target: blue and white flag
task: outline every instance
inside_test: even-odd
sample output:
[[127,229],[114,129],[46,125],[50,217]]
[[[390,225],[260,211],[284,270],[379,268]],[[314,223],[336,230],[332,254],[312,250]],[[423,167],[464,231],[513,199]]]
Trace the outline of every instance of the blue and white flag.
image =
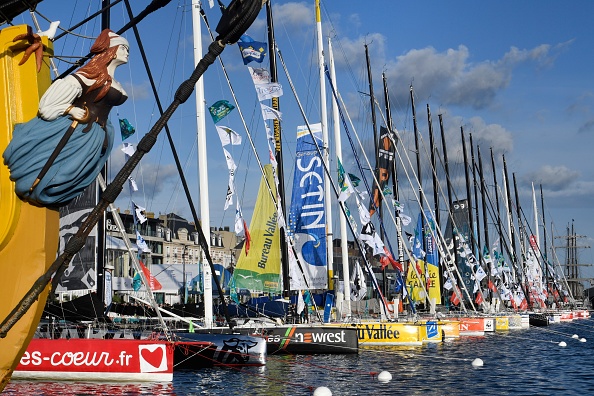
[[[327,267],[326,222],[324,196],[324,172],[322,160],[315,149],[314,142],[306,126],[299,126],[297,133],[296,162],[294,176],[293,190],[288,221],[289,225],[289,234],[293,237],[298,259],[301,264],[306,282],[301,279],[291,279],[291,289],[299,290],[327,288]],[[321,131],[321,124],[315,124],[319,126],[314,133],[318,145],[322,146]]]
[[238,45],[243,59],[244,65],[246,65],[253,61],[258,63],[262,63],[265,57],[266,53],[267,44],[265,42],[261,42],[255,41],[250,37],[244,33],[238,42]]
[[282,121],[282,114],[280,111],[261,103],[262,114],[264,120],[272,120],[276,119],[277,120]]
[[279,97],[283,95],[283,92],[281,84],[276,82],[270,82],[272,83],[260,84],[256,84],[255,87],[258,97],[258,101],[263,101],[268,99],[272,99],[274,97]]
[[142,252],[151,253],[151,251],[148,246],[146,242],[141,235],[137,229],[136,232],[136,244],[139,252]]

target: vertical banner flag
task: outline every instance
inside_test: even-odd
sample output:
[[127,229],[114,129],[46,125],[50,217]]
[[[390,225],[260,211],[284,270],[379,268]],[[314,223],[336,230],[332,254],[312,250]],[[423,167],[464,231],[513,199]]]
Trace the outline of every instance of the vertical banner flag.
[[377,207],[379,209],[381,203],[382,193],[387,186],[394,158],[394,147],[390,136],[391,132],[386,128],[382,126],[380,129],[380,136],[377,169],[377,174],[376,176],[379,183],[379,187],[376,182],[374,184],[372,194],[372,200],[370,203],[370,207],[369,212],[372,217]]
[[235,173],[237,168],[233,159],[230,153],[224,148],[223,148],[229,172],[229,178],[228,187],[224,209],[227,210],[229,206],[233,203],[233,196],[235,193],[234,179]]
[[[325,177],[321,158],[315,148],[314,142],[307,126],[299,126],[297,132],[296,161],[292,197],[289,215],[289,234],[293,236],[298,259],[301,264],[307,283],[300,279],[291,279],[291,289],[295,290],[316,289],[323,289],[327,287],[326,253],[326,222],[323,185]],[[321,124],[309,125],[318,144],[322,147]]]
[[275,187],[272,165],[264,165],[265,176],[262,177],[256,201],[250,226],[251,239],[246,227],[246,238],[245,243],[233,273],[236,287],[240,289],[247,289],[258,292],[279,293],[282,289],[280,247],[280,235],[276,205],[272,198],[268,186],[272,187],[272,195],[276,196],[277,192]]
[[426,282],[428,286],[429,299],[435,299],[435,304],[441,304],[441,296],[439,272],[439,254],[436,243],[435,234],[435,223],[430,210],[425,211],[428,222],[425,234],[425,242],[426,254],[425,258],[426,266],[426,271],[429,277]]

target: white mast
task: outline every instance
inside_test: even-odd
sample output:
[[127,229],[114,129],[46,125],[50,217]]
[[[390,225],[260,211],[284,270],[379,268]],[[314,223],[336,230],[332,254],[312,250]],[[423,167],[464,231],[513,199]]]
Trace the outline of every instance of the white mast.
[[[200,202],[201,224],[202,230],[208,245],[210,242],[210,229],[209,206],[208,180],[206,144],[205,105],[203,77],[201,77],[196,84],[195,88],[196,94],[197,141],[198,149],[197,153],[198,161]],[[211,328],[213,324],[212,281],[212,274],[204,252],[202,258],[202,263],[205,317],[204,318],[204,327]],[[192,0],[192,11],[194,54],[195,67],[203,56],[200,17],[201,0]]]
[[[315,11],[317,39],[318,60],[320,89],[320,97],[321,119],[320,119],[322,130],[323,145],[324,147],[323,160],[326,165],[327,169],[330,169],[329,164],[329,149],[328,136],[325,81],[324,68],[323,43],[320,6],[320,0],[315,0]],[[325,196],[324,194],[326,217],[327,249],[327,266],[330,289],[336,287],[331,284],[333,275],[333,236],[332,227],[331,204],[331,190],[329,178],[326,176],[324,184]]]
[[[537,208],[535,191],[534,187],[534,183],[532,182],[533,207],[534,209],[534,225],[535,223],[534,235],[536,244],[538,247],[539,250],[540,248],[539,225],[538,220],[538,213]],[[535,252],[536,255],[538,255],[538,252]]]
[[[344,300],[342,313],[349,315],[351,311],[350,296],[350,280],[348,256],[348,239],[346,218],[342,210],[339,210],[341,245],[341,255],[342,259]],[[342,162],[342,150],[341,143],[340,122],[338,104],[333,94],[332,96],[332,114],[336,154],[339,160]],[[330,74],[332,82],[336,90],[336,77],[333,53],[332,48],[331,39],[328,37],[329,64]]]

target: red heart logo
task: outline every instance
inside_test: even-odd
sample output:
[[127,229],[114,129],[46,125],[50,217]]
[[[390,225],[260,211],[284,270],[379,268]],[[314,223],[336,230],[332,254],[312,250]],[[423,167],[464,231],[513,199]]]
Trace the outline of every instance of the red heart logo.
[[159,368],[161,364],[163,357],[164,352],[162,347],[159,346],[153,351],[148,350],[150,349],[144,348],[141,349],[141,356],[144,360],[155,368]]

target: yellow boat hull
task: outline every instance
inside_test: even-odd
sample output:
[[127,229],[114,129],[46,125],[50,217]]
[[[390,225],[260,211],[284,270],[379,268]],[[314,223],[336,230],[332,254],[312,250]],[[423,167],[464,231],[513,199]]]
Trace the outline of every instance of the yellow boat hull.
[[[14,184],[10,181],[8,168],[0,160],[0,302],[0,321],[5,319],[35,282],[55,260],[58,247],[59,229],[59,211],[33,206],[20,200],[14,193]],[[7,27],[0,32],[0,153],[4,152],[11,138],[14,125],[32,119],[36,115],[40,98],[51,82],[48,64],[48,57],[52,51],[51,45],[44,36],[43,42],[47,48],[44,52],[44,60],[41,71],[37,73],[34,54],[22,66],[18,65],[22,58],[25,46],[23,40],[13,43],[13,37],[28,32],[25,25]],[[0,341],[0,392],[4,389],[35,331],[44,308],[49,288],[38,299],[28,311]]]

